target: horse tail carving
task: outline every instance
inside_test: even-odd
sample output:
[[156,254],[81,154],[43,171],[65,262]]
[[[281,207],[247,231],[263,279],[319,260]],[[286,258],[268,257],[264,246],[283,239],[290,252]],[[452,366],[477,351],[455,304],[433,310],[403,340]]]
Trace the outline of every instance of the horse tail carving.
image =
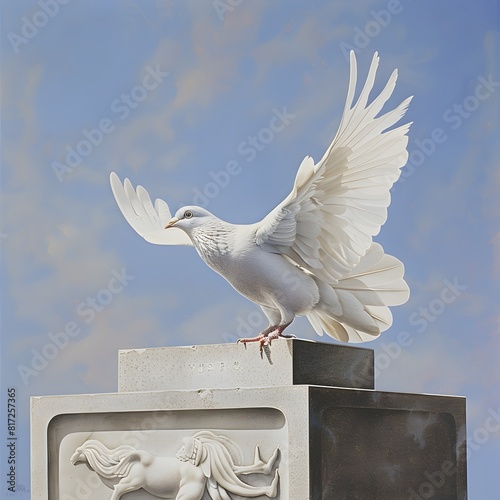
[[76,450],[71,460],[73,464],[85,458],[91,468],[101,476],[107,479],[114,479],[124,477],[128,475],[133,464],[136,459],[137,450],[131,446],[123,445],[113,449],[109,449],[99,441],[95,440],[89,440]]

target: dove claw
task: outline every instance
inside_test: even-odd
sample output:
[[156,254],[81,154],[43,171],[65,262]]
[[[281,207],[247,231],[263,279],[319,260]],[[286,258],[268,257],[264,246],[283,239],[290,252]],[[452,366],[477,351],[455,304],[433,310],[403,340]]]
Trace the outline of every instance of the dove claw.
[[266,337],[266,336],[262,334],[258,335],[259,336],[248,338],[241,338],[237,340],[237,343],[242,343],[246,346],[247,343],[254,342],[259,342]]
[[263,348],[271,346],[273,340],[280,338],[295,338],[295,335],[283,334],[282,332],[290,323],[282,325],[272,325],[255,337],[247,338],[241,338],[237,340],[237,343],[242,343],[246,346],[247,343],[254,342],[259,342],[260,353],[262,357]]

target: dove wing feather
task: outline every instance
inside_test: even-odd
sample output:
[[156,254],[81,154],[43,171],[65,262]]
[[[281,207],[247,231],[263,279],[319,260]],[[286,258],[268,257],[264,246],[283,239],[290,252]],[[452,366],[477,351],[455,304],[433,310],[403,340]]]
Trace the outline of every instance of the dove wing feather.
[[357,102],[353,105],[357,76],[356,56],[351,51],[350,60],[350,80],[345,107],[338,131],[323,157],[316,165],[309,155],[301,162],[291,194],[259,223],[256,233],[256,243],[269,252],[285,254],[295,262],[328,283],[335,284],[353,270],[371,247],[373,236],[377,234],[387,217],[387,208],[390,203],[390,188],[399,177],[401,169],[407,161],[407,134],[410,123],[391,129],[403,116],[412,98],[406,99],[396,108],[378,116],[382,108],[393,92],[397,78],[397,70],[393,72],[381,93],[368,105],[368,99],[374,83],[379,60],[378,53],[374,55],[367,78]]
[[138,186],[135,191],[129,179],[125,179],[123,186],[117,175],[113,172],[110,176],[110,181],[113,193],[118,206],[125,218],[135,231],[147,241],[154,244],[165,245],[192,245],[190,238],[183,230],[173,227],[165,231],[165,226],[172,217],[167,204],[163,200],[157,199],[154,206],[147,191],[142,186]]

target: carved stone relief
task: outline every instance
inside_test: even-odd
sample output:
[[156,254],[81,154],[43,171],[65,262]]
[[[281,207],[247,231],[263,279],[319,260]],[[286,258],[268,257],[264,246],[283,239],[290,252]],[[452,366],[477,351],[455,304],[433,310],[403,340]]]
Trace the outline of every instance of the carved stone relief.
[[[155,455],[145,450],[137,449],[129,445],[121,445],[116,448],[110,449],[99,440],[89,439],[76,449],[70,460],[73,465],[84,464],[98,475],[104,484],[113,491],[109,500],[120,500],[124,494],[142,489],[158,498],[170,498],[178,500],[201,500],[206,492],[212,500],[231,500],[233,494],[245,498],[267,497],[272,499],[277,496],[279,479],[278,468],[274,467],[279,454],[278,447],[266,463],[261,459],[259,445],[255,446],[254,461],[251,465],[236,465],[231,452],[239,451],[236,443],[227,437],[207,431],[200,431],[182,439],[183,445],[175,457]],[[239,475],[260,474],[272,477],[269,486],[253,486],[242,481]]]
[[158,498],[178,500],[242,500],[248,498],[288,498],[288,429],[282,413],[269,407],[243,410],[216,410],[133,412],[68,415],[62,415],[49,424],[49,476],[51,480],[50,497],[59,500],[154,500]]

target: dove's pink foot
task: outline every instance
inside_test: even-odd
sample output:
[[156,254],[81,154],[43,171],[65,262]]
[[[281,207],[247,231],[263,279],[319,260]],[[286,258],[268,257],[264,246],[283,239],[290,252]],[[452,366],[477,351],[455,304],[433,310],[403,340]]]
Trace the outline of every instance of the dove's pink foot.
[[269,327],[258,335],[258,336],[250,338],[241,338],[236,342],[246,344],[252,342],[259,342],[261,352],[264,346],[270,346],[272,341],[281,337],[284,338],[294,338],[294,335],[283,334],[284,329],[291,324],[291,322],[283,325],[274,325]]

